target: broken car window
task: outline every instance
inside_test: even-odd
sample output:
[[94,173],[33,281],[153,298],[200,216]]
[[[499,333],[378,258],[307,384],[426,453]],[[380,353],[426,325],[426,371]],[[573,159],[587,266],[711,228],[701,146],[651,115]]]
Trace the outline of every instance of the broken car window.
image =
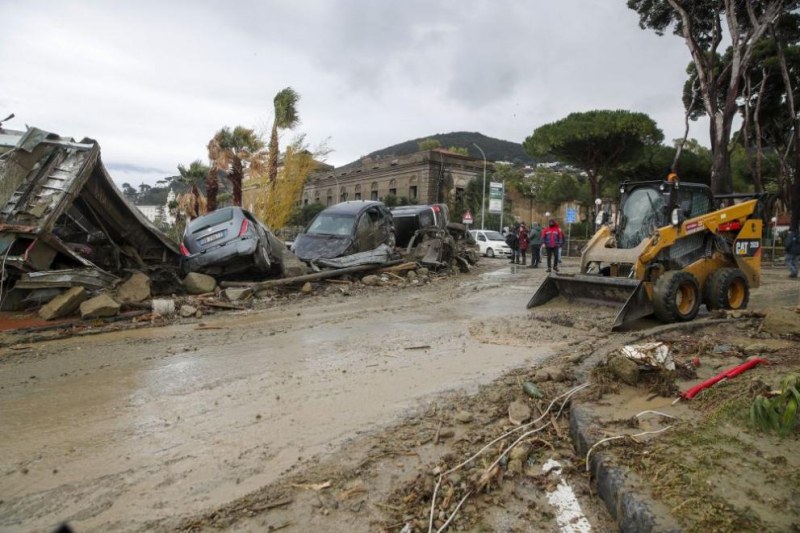
[[619,247],[627,249],[636,247],[647,237],[651,234],[653,229],[664,225],[663,209],[665,205],[664,197],[658,190],[649,188],[640,188],[633,191],[628,198],[623,207],[621,230],[619,237]]
[[350,235],[356,218],[351,214],[321,213],[313,222],[306,233],[313,234],[344,235]]

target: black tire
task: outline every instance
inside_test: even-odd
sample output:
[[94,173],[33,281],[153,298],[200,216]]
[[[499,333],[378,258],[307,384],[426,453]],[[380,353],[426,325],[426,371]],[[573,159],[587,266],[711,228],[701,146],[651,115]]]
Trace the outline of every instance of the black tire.
[[267,248],[263,243],[259,242],[259,244],[255,252],[255,264],[257,268],[263,272],[269,272],[272,266],[271,262]]
[[490,258],[494,258],[495,256],[495,254],[492,248],[487,248],[486,252],[486,256]]
[[704,301],[708,310],[727,309],[737,310],[746,308],[749,301],[749,283],[745,275],[737,268],[732,268],[722,268],[711,274],[707,280],[704,293]]
[[660,276],[655,284],[653,296],[654,313],[658,319],[664,322],[679,322],[690,321],[696,317],[701,303],[701,296],[699,284],[695,276],[688,272],[680,271],[670,271]]

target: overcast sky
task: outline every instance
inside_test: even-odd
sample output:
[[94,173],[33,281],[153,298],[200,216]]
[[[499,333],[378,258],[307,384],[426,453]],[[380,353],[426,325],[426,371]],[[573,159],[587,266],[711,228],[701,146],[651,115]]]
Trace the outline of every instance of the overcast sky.
[[[578,110],[625,109],[649,113],[670,140],[683,134],[683,111],[680,94],[690,56],[683,40],[671,35],[659,37],[638,27],[638,16],[620,0],[392,0],[132,1],[36,1],[0,0],[0,119],[13,112],[17,116],[5,127],[23,130],[26,124],[76,138],[90,137],[100,142],[103,160],[117,182],[149,183],[176,172],[176,164],[207,158],[206,144],[219,127],[241,125],[268,132],[272,121],[272,99],[278,90],[291,85],[299,94],[300,131],[313,145],[328,139],[328,162],[340,166],[374,150],[413,138],[454,131],[473,131],[520,143],[537,127]],[[707,125],[695,122],[691,135],[707,145]],[[289,131],[282,136],[282,146],[295,135]]]

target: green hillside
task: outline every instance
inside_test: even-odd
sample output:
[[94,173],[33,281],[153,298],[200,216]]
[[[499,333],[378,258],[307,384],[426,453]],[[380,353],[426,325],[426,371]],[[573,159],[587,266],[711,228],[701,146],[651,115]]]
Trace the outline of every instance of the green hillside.
[[397,156],[406,155],[419,151],[418,143],[426,139],[436,139],[444,149],[453,146],[467,148],[471,157],[482,158],[480,151],[474,147],[473,143],[478,144],[484,151],[488,161],[508,161],[516,164],[533,163],[537,161],[523,152],[522,144],[489,137],[477,132],[453,132],[442,134],[437,134],[410,140],[370,153],[369,157],[375,157],[396,155]]

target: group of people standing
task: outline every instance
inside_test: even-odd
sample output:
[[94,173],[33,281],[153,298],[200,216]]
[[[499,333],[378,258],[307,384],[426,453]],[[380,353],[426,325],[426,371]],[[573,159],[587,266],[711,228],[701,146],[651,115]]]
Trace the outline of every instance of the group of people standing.
[[529,249],[531,253],[531,259],[529,268],[538,268],[541,261],[541,249],[545,250],[547,258],[547,272],[554,270],[558,273],[559,251],[564,242],[564,235],[554,218],[550,219],[547,226],[543,228],[537,223],[533,223],[530,230],[524,222],[515,224],[508,232],[506,236],[506,242],[512,251],[511,263],[516,264],[526,265],[526,254]]

